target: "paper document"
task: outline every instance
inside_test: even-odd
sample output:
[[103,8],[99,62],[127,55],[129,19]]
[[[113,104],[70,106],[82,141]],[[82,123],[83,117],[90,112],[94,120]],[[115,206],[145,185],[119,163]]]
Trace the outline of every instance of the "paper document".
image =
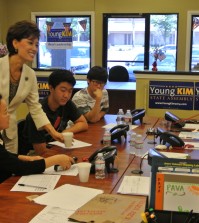
[[168,152],[159,152],[169,158],[174,158],[183,159],[187,159],[189,156],[190,155],[186,153],[182,153]]
[[199,129],[199,124],[197,124],[185,123],[185,126],[182,128],[189,129],[195,129],[195,130]]
[[[117,126],[117,123],[110,123],[108,124],[103,126],[102,128],[109,129],[113,128],[113,127]],[[138,127],[138,125],[131,125],[130,128],[130,130],[134,129]]]
[[63,208],[67,210],[72,210],[72,211],[76,210],[98,194],[102,194],[103,192],[102,190],[94,189],[86,187],[77,186],[68,184],[65,184],[48,193],[42,195],[34,199],[35,202],[39,204],[47,205],[57,207]]
[[68,211],[68,210],[56,207],[53,207],[47,206],[28,223],[70,223],[72,222],[67,220],[70,215],[74,213],[74,211]]
[[199,142],[195,142],[191,141],[192,142],[186,141],[188,142],[184,141],[185,145],[187,144],[195,146],[193,147],[189,147],[191,148],[186,147],[186,149],[188,149],[195,150],[193,149],[198,150],[199,150]]
[[199,132],[180,132],[179,137],[185,139],[199,139]]
[[118,190],[118,193],[125,194],[140,195],[144,195],[148,196],[149,195],[150,185],[150,177],[140,176],[125,176]]
[[67,149],[71,149],[85,147],[93,145],[82,141],[80,141],[75,139],[74,138],[72,147],[70,147],[66,148],[64,143],[59,142],[57,141],[51,142],[48,144],[54,145]]
[[48,192],[54,189],[60,177],[59,175],[53,175],[35,174],[37,175],[22,176],[14,186],[11,190],[11,191],[15,191],[32,192]]
[[72,167],[71,168],[67,170],[57,171],[54,170],[54,166],[50,167],[45,170],[44,174],[48,174],[51,175],[49,174],[62,175],[77,176],[78,172],[78,169],[76,165],[74,164],[70,166]]

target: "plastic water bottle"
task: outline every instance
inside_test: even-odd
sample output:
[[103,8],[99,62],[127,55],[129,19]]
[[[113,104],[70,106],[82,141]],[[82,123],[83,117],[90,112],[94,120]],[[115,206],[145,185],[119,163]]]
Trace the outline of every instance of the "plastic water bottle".
[[124,122],[124,114],[123,109],[119,109],[118,114],[117,112],[117,117],[116,122],[117,120],[117,125],[125,123]]
[[135,141],[135,153],[136,151],[135,155],[138,156],[142,156],[143,144],[144,143],[142,137],[142,135],[137,135]]
[[126,114],[124,116],[124,123],[127,125],[129,125],[129,134],[131,132],[132,118],[131,111],[129,110],[127,110]]
[[136,133],[134,132],[131,133],[130,144],[130,154],[135,154],[135,148],[136,140],[135,142],[136,138]]
[[103,145],[106,146],[110,146],[111,144],[111,134],[109,130],[105,130],[105,132],[103,136]]
[[98,153],[97,157],[95,161],[95,178],[98,179],[104,179],[105,177],[105,159],[104,161],[103,153]]

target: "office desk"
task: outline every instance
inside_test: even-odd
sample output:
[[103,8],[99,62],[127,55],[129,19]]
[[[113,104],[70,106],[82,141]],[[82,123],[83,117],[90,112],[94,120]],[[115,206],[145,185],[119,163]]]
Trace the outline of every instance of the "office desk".
[[[131,110],[135,108],[135,100],[136,86],[136,82],[110,82],[108,81],[105,87],[105,89],[107,89],[109,96],[109,102],[110,106],[109,113],[112,114],[117,114],[119,108],[123,108],[125,112],[127,109],[131,109]],[[48,95],[49,90],[48,85],[48,77],[46,76],[37,76],[38,88],[40,98],[42,98]],[[88,86],[87,80],[76,80],[76,84],[74,87],[73,94],[80,90],[80,89],[85,88]]]
[[[136,82],[109,82],[109,80],[105,86],[105,89],[107,89],[109,96],[109,106],[110,104],[109,113],[112,114],[117,114],[119,108],[123,108],[125,112],[127,109],[131,109],[131,110],[135,108],[135,98],[136,86]],[[76,92],[83,88],[87,87],[87,81],[79,80],[77,80],[73,91]]]
[[[35,194],[34,193],[20,192],[12,192],[10,191],[14,184],[18,181],[19,177],[11,177],[0,185],[0,207],[1,213],[0,218],[0,222],[12,223],[13,222],[27,223],[45,207],[30,201],[25,197]],[[107,174],[105,179],[100,180],[95,179],[94,175],[90,175],[89,182],[87,183],[80,183],[78,177],[79,176],[61,176],[56,187],[60,186],[64,184],[71,184],[94,188],[103,189],[105,193],[116,193],[115,188],[120,180],[128,169],[131,164],[134,160],[134,156],[129,154],[129,149],[128,151],[129,143],[127,138],[127,142],[123,141],[121,144],[115,143],[118,149],[119,165],[119,172],[115,173]],[[116,117],[115,115],[106,115],[104,119],[99,122],[94,124],[90,124],[88,131],[83,133],[75,134],[74,138],[80,140],[90,143],[92,143],[92,146],[79,149],[67,150],[67,151],[61,148],[56,148],[56,149],[65,153],[72,156],[77,156],[80,162],[84,156],[89,156],[97,149],[102,147],[101,141],[104,131],[103,125],[110,123],[115,123]],[[145,133],[148,127],[153,127],[157,123],[158,119],[156,118],[152,118],[144,117],[144,124],[134,130],[138,133],[143,133],[145,138],[146,137]]]

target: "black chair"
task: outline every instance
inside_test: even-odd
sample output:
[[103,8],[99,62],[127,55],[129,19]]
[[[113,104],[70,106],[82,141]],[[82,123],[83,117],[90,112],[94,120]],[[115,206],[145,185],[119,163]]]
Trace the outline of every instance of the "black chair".
[[129,75],[128,70],[124,67],[120,65],[116,65],[116,66],[111,67],[109,71],[109,81],[118,82],[128,82],[129,80]]
[[17,126],[18,124],[18,154],[23,155],[27,155],[32,148],[23,135],[24,125],[25,127],[25,121],[26,121],[25,119],[21,119],[20,121],[19,119]]

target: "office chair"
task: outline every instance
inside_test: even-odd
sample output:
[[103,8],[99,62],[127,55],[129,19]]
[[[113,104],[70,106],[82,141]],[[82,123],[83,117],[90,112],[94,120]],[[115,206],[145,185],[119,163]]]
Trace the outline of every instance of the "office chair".
[[120,65],[116,65],[116,66],[111,67],[109,71],[109,81],[120,82],[127,82],[129,81],[129,77],[128,70],[124,67]]
[[27,155],[32,147],[30,149],[30,145],[27,142],[27,141],[23,135],[23,130],[25,125],[25,121],[27,120],[24,119],[20,119],[22,120],[19,120],[17,124],[18,130],[18,154],[23,155]]

